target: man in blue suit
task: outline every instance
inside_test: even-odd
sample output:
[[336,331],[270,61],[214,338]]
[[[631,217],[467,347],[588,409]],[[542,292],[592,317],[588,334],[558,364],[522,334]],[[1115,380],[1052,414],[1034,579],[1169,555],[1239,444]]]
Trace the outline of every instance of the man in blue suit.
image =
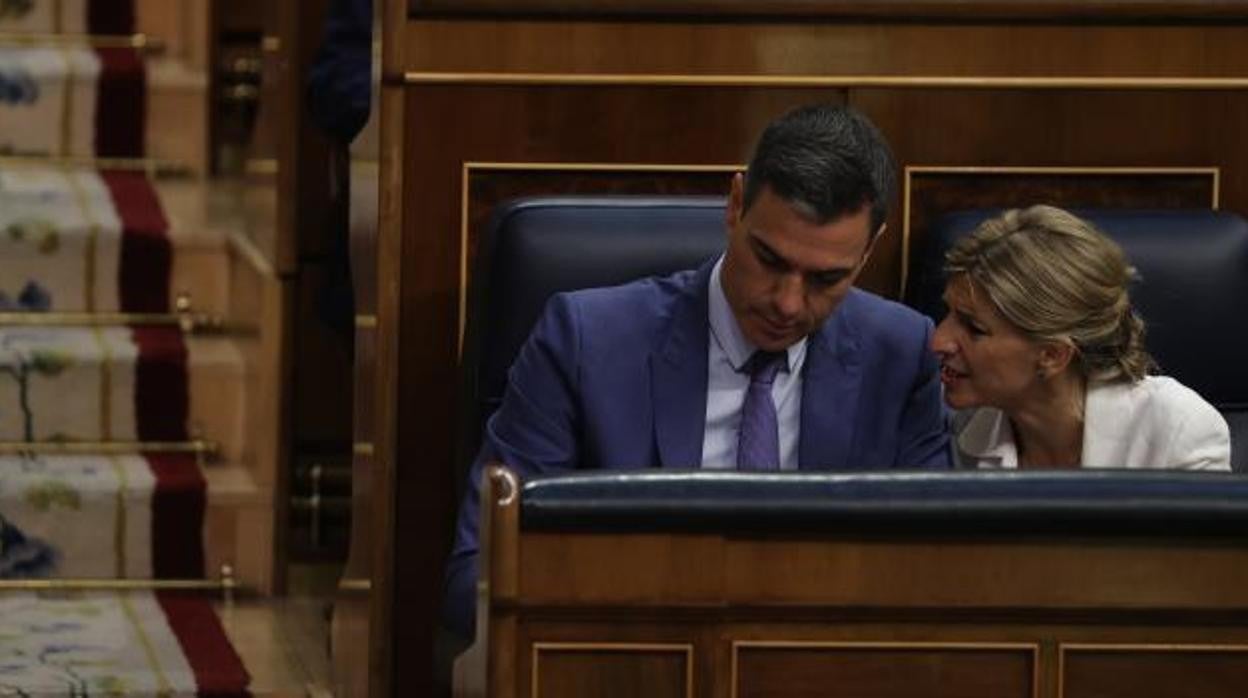
[[896,169],[884,138],[864,116],[846,107],[820,105],[796,109],[767,126],[744,175],[735,176],[726,212],[727,250],[699,269],[614,287],[553,296],[513,365],[502,405],[489,420],[461,511],[448,576],[447,621],[456,632],[471,635],[476,571],[479,488],[484,464],[500,460],[523,477],[581,469],[678,468],[776,470],[814,469],[943,468],[949,465],[937,363],[929,349],[931,321],[905,307],[852,287],[880,236],[895,189]]

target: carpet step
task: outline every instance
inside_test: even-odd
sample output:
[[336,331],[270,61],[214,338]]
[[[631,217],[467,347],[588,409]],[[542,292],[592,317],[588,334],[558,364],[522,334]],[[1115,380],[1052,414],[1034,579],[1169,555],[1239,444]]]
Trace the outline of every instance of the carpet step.
[[112,592],[48,593],[12,592],[0,594],[0,660],[5,694],[32,696],[306,696],[316,692],[310,688],[324,682],[324,674],[315,666],[320,659],[298,651],[286,635],[297,615],[314,616],[319,610],[274,602],[224,604],[201,597],[163,592]]
[[235,583],[248,592],[267,592],[272,589],[273,491],[258,484],[251,468],[234,464],[200,465],[194,457],[185,455],[46,455],[24,454],[0,456],[0,579],[130,579],[219,579],[223,566],[230,566]]
[[206,70],[188,64],[176,57],[148,57],[132,49],[73,47],[48,45],[0,46],[0,78],[6,91],[0,103],[0,153],[28,156],[128,158],[146,157],[185,166],[194,172],[205,173],[208,160],[208,82]]
[[225,461],[241,460],[249,415],[243,358],[233,339],[222,336],[185,336],[175,328],[0,327],[0,441],[67,442],[183,442],[197,438],[216,442]]
[[226,311],[229,293],[226,242],[230,230],[241,230],[236,195],[224,184],[189,178],[152,179],[139,172],[21,163],[0,163],[0,311],[117,312],[170,312],[180,295],[189,297],[194,311],[220,316]]

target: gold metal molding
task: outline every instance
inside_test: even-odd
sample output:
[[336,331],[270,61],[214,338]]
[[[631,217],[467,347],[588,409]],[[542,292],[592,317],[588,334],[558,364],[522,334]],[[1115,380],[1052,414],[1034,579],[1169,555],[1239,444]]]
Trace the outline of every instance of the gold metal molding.
[[186,164],[162,160],[143,158],[105,158],[70,156],[6,155],[0,157],[0,168],[22,167],[87,168],[103,170],[137,171],[146,173],[153,178],[170,177],[184,177],[193,174],[193,169]]
[[1030,652],[1031,660],[1032,698],[1040,698],[1040,661],[1041,647],[1038,643],[980,642],[903,641],[857,641],[733,640],[731,652],[730,698],[737,698],[739,694],[738,677],[739,654],[741,649],[785,649],[880,650],[918,651],[925,650],[1015,652]]
[[685,698],[693,698],[694,658],[694,647],[692,643],[638,643],[616,642],[605,643],[599,642],[534,642],[531,648],[531,697],[536,698],[540,695],[540,655],[542,651],[573,653],[658,653],[683,654],[685,661]]
[[376,329],[378,325],[378,317],[374,314],[356,314],[354,322],[356,329]]
[[465,161],[461,165],[460,198],[460,246],[457,357],[462,358],[464,346],[468,308],[469,220],[470,189],[471,177],[478,172],[501,171],[563,172],[580,173],[675,173],[688,174],[711,173],[733,174],[746,171],[746,164],[705,164],[637,163],[575,162],[570,163],[517,161],[511,162]]
[[220,444],[214,441],[204,440],[194,440],[183,442],[96,441],[0,441],[0,454],[10,454],[27,453],[47,455],[126,455],[140,453],[192,454],[208,458],[216,458],[220,452]]
[[192,590],[223,591],[232,584],[223,579],[219,580],[176,580],[104,579],[81,578],[77,579],[0,579],[0,591],[129,591],[152,590]]
[[1145,77],[1053,76],[966,76],[826,75],[664,74],[436,72],[409,71],[402,74],[402,83],[409,85],[584,86],[703,87],[814,88],[983,89],[1072,90],[1248,90],[1248,77]]
[[224,319],[217,315],[201,313],[133,313],[109,312],[0,312],[0,327],[12,326],[29,327],[107,327],[122,326],[127,327],[144,326],[177,327],[186,333],[214,332],[224,329]]
[[354,442],[352,448],[353,455],[368,457],[374,456],[375,452],[375,447],[373,443],[369,442]]
[[1180,167],[1150,166],[968,166],[946,165],[906,165],[903,171],[902,194],[902,231],[901,264],[898,289],[898,298],[904,298],[908,281],[911,253],[911,228],[913,181],[916,175],[1001,175],[1110,176],[1148,176],[1193,175],[1208,176],[1211,181],[1211,210],[1219,210],[1221,169],[1215,166]]
[[1064,698],[1066,689],[1066,659],[1068,653],[1129,653],[1152,654],[1195,654],[1240,653],[1248,654],[1248,645],[1228,644],[1161,643],[1155,644],[1132,643],[1059,643],[1057,650],[1057,676],[1056,697]]
[[369,593],[372,589],[372,583],[371,579],[363,578],[353,578],[343,577],[338,584],[338,591],[346,593]]
[[158,55],[164,53],[166,46],[163,39],[142,33],[122,35],[57,34],[53,33],[0,33],[0,46],[30,47],[35,46],[52,46],[62,48],[82,47],[97,48],[132,48],[146,55]]

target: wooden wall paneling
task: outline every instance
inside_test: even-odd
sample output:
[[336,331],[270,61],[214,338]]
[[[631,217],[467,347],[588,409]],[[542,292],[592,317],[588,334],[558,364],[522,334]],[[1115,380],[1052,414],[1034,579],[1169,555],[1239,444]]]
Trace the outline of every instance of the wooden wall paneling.
[[1141,2],[1133,0],[1039,0],[1004,2],[1000,0],[865,0],[830,3],[817,0],[436,0],[408,0],[409,13],[417,17],[429,13],[461,16],[490,15],[512,16],[549,13],[564,16],[612,15],[617,16],[695,16],[708,14],[741,18],[770,18],[786,16],[813,17],[829,20],[849,18],[894,18],[904,20],[922,19],[932,21],[955,19],[1071,20],[1110,16],[1125,20],[1201,20],[1242,18],[1248,15],[1248,6],[1234,2]]
[[[971,175],[915,174],[911,179],[909,228],[902,217],[890,217],[890,235],[872,259],[896,284],[889,293],[895,295],[901,282],[903,235],[909,231],[911,249],[921,242],[926,223],[939,213],[969,206],[1021,205],[1044,202],[1070,206],[1123,205],[1142,208],[1211,207],[1214,186],[1220,208],[1248,213],[1248,91],[1186,91],[1182,90],[1106,91],[1068,90],[1051,91],[883,90],[851,90],[851,102],[870,116],[889,138],[901,163],[911,167],[1053,168],[1053,175],[1000,172]],[[1059,174],[1063,168],[1118,169],[1118,173]]]
[[[377,106],[380,121],[379,200],[379,228],[377,244],[377,311],[374,414],[374,476],[372,482],[375,494],[370,522],[373,533],[370,561],[373,601],[370,610],[369,696],[416,695],[421,691],[400,693],[399,688],[430,688],[432,677],[432,614],[428,612],[395,623],[395,615],[401,608],[395,592],[403,586],[395,580],[396,530],[398,499],[396,484],[398,476],[396,439],[400,372],[399,349],[401,266],[406,209],[404,205],[405,129],[404,109],[407,97],[403,87],[382,85]],[[401,0],[384,0],[383,53],[393,42],[392,33],[403,25],[391,15]],[[404,672],[395,675],[394,649],[400,645],[411,651],[403,657]],[[424,630],[398,639],[395,635],[413,623]]]
[[735,656],[732,694],[739,698],[807,698],[826,695],[831,687],[842,695],[881,698],[991,696],[1002,698],[1038,698],[1036,677],[1038,648],[1034,646],[960,645],[954,643],[902,644],[839,643],[835,644],[748,642],[734,644]]
[[1202,698],[1238,695],[1248,683],[1248,645],[1221,645],[1205,643],[1186,645],[1064,645],[1061,649],[1062,682],[1061,695],[1065,698]]
[[1130,78],[1149,77],[1245,77],[1244,20],[1228,21],[1213,25],[1120,24],[1096,22],[1076,24],[924,23],[850,22],[838,23],[577,21],[521,19],[511,21],[453,20],[413,20],[395,29],[403,44],[387,56],[385,79],[398,82],[406,72],[572,75],[590,74],[728,76],[775,79],[851,76],[1076,77]]

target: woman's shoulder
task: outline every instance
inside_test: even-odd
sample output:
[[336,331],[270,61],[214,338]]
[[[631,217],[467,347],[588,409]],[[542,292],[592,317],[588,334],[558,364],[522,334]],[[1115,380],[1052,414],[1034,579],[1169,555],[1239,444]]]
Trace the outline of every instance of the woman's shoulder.
[[[1132,465],[1130,461],[1141,460],[1135,467],[1185,467],[1225,469],[1229,466],[1229,427],[1220,412],[1196,392],[1173,378],[1165,376],[1149,376],[1137,382],[1097,386],[1089,390],[1086,405],[1085,442],[1085,457],[1095,461],[1109,459],[1104,465]],[[1124,463],[1114,462],[1125,457]]]

